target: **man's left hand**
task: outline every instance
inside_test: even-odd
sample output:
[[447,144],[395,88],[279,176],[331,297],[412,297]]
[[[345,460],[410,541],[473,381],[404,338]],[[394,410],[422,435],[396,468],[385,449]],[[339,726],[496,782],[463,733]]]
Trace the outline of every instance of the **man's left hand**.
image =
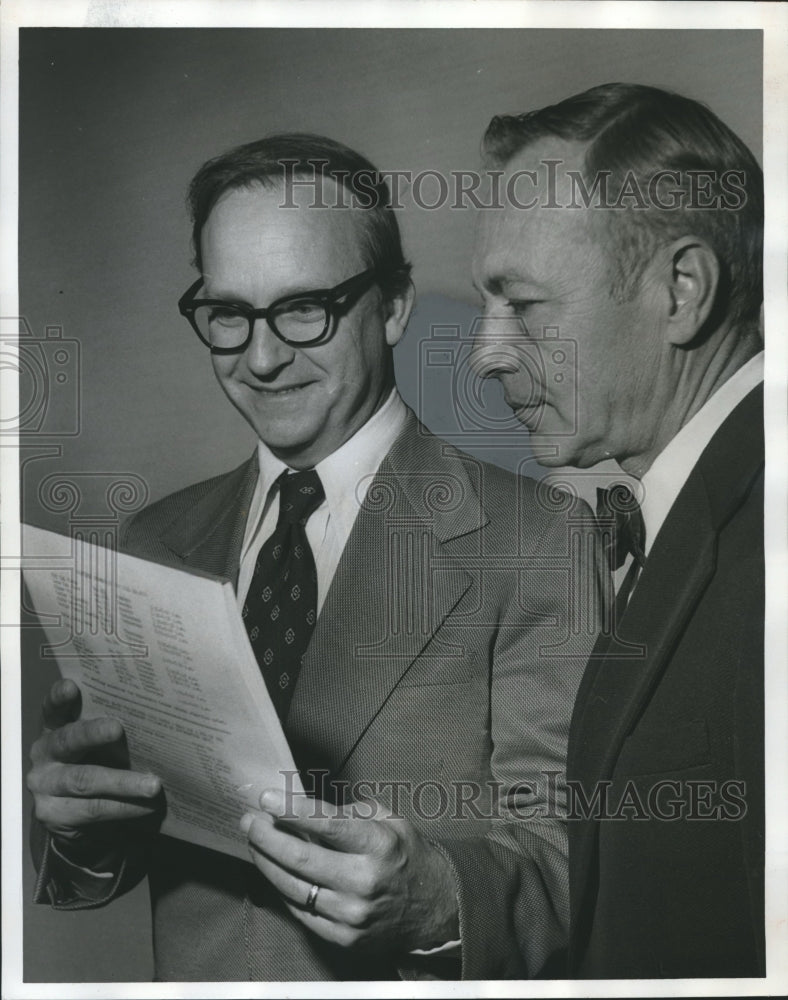
[[[452,869],[440,851],[427,841],[408,820],[385,813],[378,802],[366,802],[339,807],[304,796],[288,797],[286,810],[282,794],[268,789],[260,798],[261,813],[244,815],[240,828],[247,834],[253,863],[281,894],[292,915],[319,936],[338,945],[391,953],[433,948],[459,938],[456,886]],[[375,810],[375,819],[365,816]]]

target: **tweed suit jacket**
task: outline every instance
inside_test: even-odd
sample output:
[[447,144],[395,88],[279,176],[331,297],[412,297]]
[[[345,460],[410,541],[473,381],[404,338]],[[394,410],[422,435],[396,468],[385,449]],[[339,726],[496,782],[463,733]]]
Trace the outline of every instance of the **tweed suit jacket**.
[[[597,630],[597,566],[583,563],[583,581],[571,554],[585,549],[591,517],[583,502],[539,490],[537,484],[465,456],[428,433],[412,415],[370,486],[321,611],[284,726],[298,764],[329,773],[328,794],[335,798],[371,795],[411,820],[448,858],[456,878],[462,945],[461,962],[401,955],[367,956],[326,944],[294,920],[253,865],[158,835],[129,837],[124,861],[102,885],[89,886],[54,855],[45,837],[40,846],[37,898],[63,908],[102,905],[147,872],[152,896],[156,979],[172,980],[244,980],[381,979],[423,974],[491,978],[535,976],[553,950],[565,945],[568,922],[564,768],[569,719],[576,690]],[[247,513],[257,474],[255,457],[234,471],[169,496],[133,517],[122,544],[135,555],[236,578]]]
[[738,405],[707,446],[660,530],[631,598],[612,635],[600,637],[579,691],[570,734],[568,778],[584,789],[584,803],[600,792],[607,795],[607,810],[578,808],[570,822],[571,974],[580,977],[657,977],[756,976],[764,974],[763,847],[763,625],[764,617],[762,388],[757,388]]

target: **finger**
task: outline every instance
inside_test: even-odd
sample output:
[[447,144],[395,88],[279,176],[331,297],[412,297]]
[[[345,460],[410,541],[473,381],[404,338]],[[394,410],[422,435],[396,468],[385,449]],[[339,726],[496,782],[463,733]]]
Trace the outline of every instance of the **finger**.
[[324,940],[345,948],[351,947],[358,944],[362,939],[362,933],[357,929],[341,921],[333,921],[315,912],[308,911],[285,899],[284,903],[291,915],[305,926]]
[[123,727],[118,720],[106,718],[85,720],[67,724],[49,733],[42,742],[44,754],[55,760],[65,763],[79,762],[88,752],[111,746],[124,738]]
[[350,815],[362,818],[373,818],[378,820],[395,819],[399,818],[392,808],[385,803],[373,798],[358,796],[344,806],[344,809],[350,813]]
[[[304,918],[304,923],[312,929],[315,921],[359,929],[368,925],[375,911],[375,904],[354,894],[334,889],[314,881],[305,880],[284,869],[272,860],[253,848],[251,852],[252,859],[258,869],[280,894],[287,905],[294,910],[300,911]],[[307,905],[314,885],[319,888],[311,906]]]
[[276,789],[267,788],[263,791],[259,798],[260,805],[263,810],[275,818],[295,822],[302,820],[316,818],[336,818],[345,816],[343,807],[320,799],[309,796],[305,793],[292,793],[286,796]]
[[306,904],[313,883],[305,881],[285,870],[251,847],[250,853],[255,866],[283,898],[287,902],[304,913],[308,917],[322,916],[325,920],[334,920],[337,912],[339,895],[335,890],[321,886],[312,909],[307,909]]
[[62,828],[76,828],[88,826],[92,824],[115,821],[126,821],[149,816],[155,812],[159,805],[149,801],[141,802],[128,800],[68,798],[49,796],[41,796],[36,801],[35,817],[49,828],[57,828],[58,833]]
[[[304,923],[312,929],[312,921],[318,920],[359,930],[371,926],[378,911],[375,901],[351,893],[333,889],[319,883],[305,880],[282,868],[264,855],[252,849],[252,858],[256,867],[281,895],[286,904],[304,915]],[[307,906],[314,885],[318,890],[311,907]]]
[[161,781],[157,776],[128,770],[122,770],[94,765],[73,765],[63,764],[37,769],[28,776],[28,788],[35,794],[74,798],[153,799],[161,790]]
[[45,698],[42,707],[43,726],[51,730],[78,719],[81,711],[81,693],[77,685],[69,679],[60,679],[53,684]]
[[366,858],[341,853],[304,839],[286,830],[247,814],[242,820],[241,828],[246,834],[252,847],[273,863],[310,885],[314,883],[327,888],[356,893],[366,890],[365,871],[368,863]]
[[393,831],[389,830],[384,822],[362,816],[354,815],[352,806],[338,806],[305,796],[287,796],[287,803],[278,791],[269,789],[262,794],[260,801],[261,808],[275,818],[277,825],[298,831],[309,837],[318,838],[336,851],[353,854],[381,853],[390,847]]

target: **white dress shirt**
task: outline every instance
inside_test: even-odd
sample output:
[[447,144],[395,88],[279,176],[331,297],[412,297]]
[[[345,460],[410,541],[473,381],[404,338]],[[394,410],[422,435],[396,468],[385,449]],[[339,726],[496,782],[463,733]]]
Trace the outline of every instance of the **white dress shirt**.
[[[760,352],[741,367],[711,396],[701,408],[681,429],[657,457],[640,481],[641,489],[635,493],[639,496],[645,528],[645,555],[649,553],[673,505],[704,450],[716,432],[739,403],[764,379],[764,353]],[[633,557],[629,555],[614,577],[615,588],[617,592],[629,569]]]
[[[323,485],[326,498],[306,523],[306,532],[315,560],[318,579],[318,613],[322,605],[361,505],[376,472],[404,425],[407,409],[395,388],[384,404],[359,431],[338,449],[315,467]],[[279,491],[271,498],[271,486],[287,466],[273,455],[262,442],[258,442],[259,473],[250,508],[242,550],[237,594],[239,607],[243,606],[260,548],[275,530],[279,509]],[[93,877],[112,878],[112,872],[87,868],[68,862],[73,867]],[[53,840],[52,849],[62,860],[67,860]]]
[[673,504],[706,447],[722,424],[742,400],[764,379],[764,355],[762,351],[738,369],[707,401],[660,453],[641,480],[642,492],[641,508],[646,530],[645,553],[648,554]]
[[[325,492],[325,500],[308,519],[305,530],[315,561],[318,584],[318,614],[321,609],[344,549],[374,476],[404,426],[408,410],[395,388],[382,407],[342,446],[315,466]],[[251,504],[242,549],[237,593],[239,608],[243,605],[260,548],[275,530],[279,508],[279,493],[271,497],[271,486],[288,466],[273,455],[265,444],[258,442],[259,474]],[[414,949],[412,955],[459,954],[460,941],[456,940],[428,950]]]
[[[315,466],[325,492],[325,499],[306,522],[305,531],[315,560],[318,588],[317,610],[319,614],[359,511],[374,476],[404,426],[407,409],[395,388],[382,407],[343,445]],[[279,510],[279,490],[271,496],[271,486],[288,466],[274,455],[263,442],[258,442],[259,475],[251,502],[241,554],[237,593],[239,606],[243,606],[260,549],[276,528]]]

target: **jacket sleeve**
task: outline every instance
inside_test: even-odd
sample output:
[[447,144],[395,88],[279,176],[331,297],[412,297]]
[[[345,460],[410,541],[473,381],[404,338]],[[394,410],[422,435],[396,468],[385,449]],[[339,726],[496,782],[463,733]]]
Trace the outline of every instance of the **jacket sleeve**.
[[33,892],[33,902],[51,905],[56,910],[92,909],[105,905],[132,888],[146,875],[146,853],[144,840],[134,844],[129,836],[121,835],[112,842],[107,840],[81,842],[77,850],[66,841],[56,840],[34,816],[30,834],[31,851],[37,874]]
[[[47,904],[58,910],[71,910],[95,908],[106,904],[131,889],[144,877],[147,853],[145,846],[145,833],[137,842],[129,832],[116,825],[104,837],[86,836],[78,841],[70,842],[62,838],[53,838],[44,825],[33,814],[30,830],[30,846],[32,858],[37,874],[33,891],[33,902]],[[120,544],[122,549],[129,532],[129,520],[121,528]]]
[[492,651],[490,705],[493,778],[499,788],[499,803],[486,836],[448,840],[437,844],[452,865],[457,882],[462,950],[462,979],[525,978],[554,974],[559,975],[569,927],[568,852],[566,824],[566,756],[570,719],[578,686],[599,629],[603,580],[594,518],[583,501],[575,501],[568,512],[557,514],[536,545],[521,557],[517,585],[511,585]]

